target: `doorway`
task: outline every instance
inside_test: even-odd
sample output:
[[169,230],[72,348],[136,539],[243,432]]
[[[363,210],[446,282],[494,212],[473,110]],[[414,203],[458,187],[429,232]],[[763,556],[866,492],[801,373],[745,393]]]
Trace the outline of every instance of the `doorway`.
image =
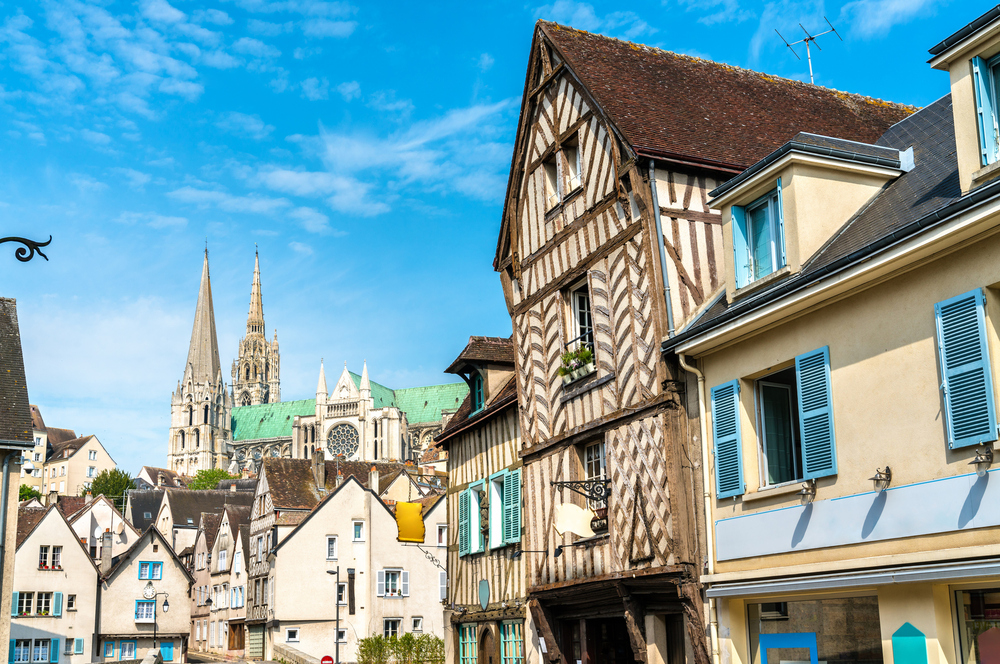
[[495,660],[496,655],[494,638],[492,630],[487,626],[482,632],[479,643],[478,664],[497,664]]

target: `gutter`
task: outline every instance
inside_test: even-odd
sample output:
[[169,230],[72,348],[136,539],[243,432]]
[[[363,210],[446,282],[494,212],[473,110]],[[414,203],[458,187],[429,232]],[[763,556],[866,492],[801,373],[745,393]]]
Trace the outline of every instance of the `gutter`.
[[847,269],[860,263],[878,253],[908,239],[919,232],[938,225],[967,210],[985,202],[1000,198],[1000,180],[996,180],[920,218],[854,252],[826,265],[807,275],[795,277],[772,289],[762,293],[757,297],[738,304],[701,327],[687,330],[661,343],[661,352],[668,352],[688,341],[723,324],[762,307],[784,296],[803,289],[833,274]]
[[960,42],[970,35],[1000,16],[1000,6],[997,6],[982,15],[928,50],[930,54],[935,56],[939,55],[951,47]]

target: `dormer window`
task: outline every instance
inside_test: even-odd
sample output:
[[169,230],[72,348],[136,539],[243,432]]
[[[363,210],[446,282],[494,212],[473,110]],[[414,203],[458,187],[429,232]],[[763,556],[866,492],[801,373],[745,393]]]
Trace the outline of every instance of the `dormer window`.
[[472,394],[471,392],[473,413],[480,411],[484,406],[484,395],[483,378],[481,374],[477,372],[472,379]]
[[981,160],[981,165],[986,166],[998,161],[1000,146],[1000,130],[997,117],[1000,79],[1000,54],[987,61],[980,57],[973,57],[972,61],[979,141]]
[[736,287],[741,288],[773,273],[785,265],[785,251],[783,218],[781,206],[781,184],[779,178],[777,188],[746,206],[732,206],[732,221],[736,279]]

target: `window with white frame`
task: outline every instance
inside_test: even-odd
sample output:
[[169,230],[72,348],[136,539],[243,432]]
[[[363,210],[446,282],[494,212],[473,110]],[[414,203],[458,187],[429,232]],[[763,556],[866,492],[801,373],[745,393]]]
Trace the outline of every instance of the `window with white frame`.
[[299,642],[299,628],[286,628],[285,633],[285,642]]
[[75,642],[76,640],[72,638],[68,638],[64,640],[63,655],[72,655],[74,652]]
[[447,538],[448,528],[447,524],[437,524],[437,547],[447,547],[448,545]]
[[39,547],[39,561],[38,568],[47,568],[49,564],[49,555],[50,547],[47,545],[43,545]]
[[409,572],[398,568],[390,569],[378,570],[376,582],[377,588],[377,596],[384,597],[407,597],[409,594]]
[[128,660],[135,659],[136,651],[136,641],[122,641],[120,645],[120,660]]
[[338,583],[337,592],[337,603],[343,605],[347,605],[348,588],[347,583]]
[[88,452],[88,460],[96,460],[97,458],[97,451],[95,450],[91,450],[89,451]]
[[338,556],[337,551],[337,536],[327,536],[326,541],[326,560],[336,560]]
[[560,181],[558,162],[553,156],[543,162],[542,167],[544,181],[545,211],[554,207],[561,201],[562,195],[562,189]]
[[96,467],[90,466],[89,466],[87,470],[87,477],[90,478],[94,478],[96,474]]
[[384,627],[383,634],[385,638],[397,637],[400,636],[400,627],[402,620],[401,618],[385,618],[383,622]]
[[66,608],[68,611],[72,611],[76,610],[76,594],[68,594],[66,602]]
[[155,602],[151,600],[137,600],[135,606],[135,622],[140,623],[153,622],[155,614]]
[[500,548],[506,544],[504,536],[504,516],[503,512],[504,502],[504,482],[506,474],[502,472],[491,477],[488,487],[489,492],[488,505],[489,516],[488,523],[488,545],[490,549]]
[[[585,446],[583,457],[584,463],[585,479],[590,480],[604,479],[607,477],[606,468],[605,442],[602,440]],[[598,509],[606,507],[606,501],[602,500],[597,501],[589,499],[588,504],[591,509]]]
[[411,632],[423,632],[423,618],[418,616],[412,618],[411,623]]
[[358,542],[364,541],[364,521],[360,520],[354,520],[352,523],[353,541]]
[[218,564],[218,571],[226,571],[227,567],[227,562],[228,552],[225,548],[219,551]]
[[53,592],[38,592],[36,595],[35,615],[50,615],[51,611]]
[[570,329],[571,338],[566,343],[567,350],[574,351],[581,347],[585,347],[593,351],[593,321],[591,311],[591,301],[589,289],[586,279],[571,287],[568,296],[571,316]]
[[34,592],[19,592],[17,599],[17,611],[19,615],[28,615],[32,613],[34,597]]
[[337,629],[337,641],[341,643],[347,643],[347,629]]

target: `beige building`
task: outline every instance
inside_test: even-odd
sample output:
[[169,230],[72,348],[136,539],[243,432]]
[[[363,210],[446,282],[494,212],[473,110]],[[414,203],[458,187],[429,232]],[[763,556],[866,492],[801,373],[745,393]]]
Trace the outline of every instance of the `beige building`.
[[116,464],[95,435],[81,437],[60,443],[51,443],[49,455],[42,467],[43,493],[47,498],[53,494],[68,496],[79,496],[89,488],[94,478],[102,471],[115,469]]
[[98,568],[61,512],[54,505],[44,509],[28,508],[19,510],[10,639],[11,662],[60,662],[66,664],[82,664],[94,661],[96,613],[98,602]]
[[42,476],[44,463],[49,457],[53,447],[78,438],[73,430],[45,426],[39,406],[31,405],[30,407],[34,445],[33,449],[25,454],[25,461],[31,463],[31,468],[27,469],[27,464],[22,468],[21,483],[30,486],[43,495],[47,493],[47,486],[44,482]]
[[220,515],[219,527],[207,561],[209,576],[209,595],[212,600],[208,622],[208,651],[231,657],[242,657],[245,646],[245,600],[248,577],[246,569],[246,553],[243,547],[248,537],[250,506],[227,505]]
[[663,346],[697,377],[702,428],[691,439],[705,444],[709,555],[706,573],[715,661],[748,664],[772,660],[982,664],[1000,658],[1000,497],[995,470],[1000,303],[1000,181],[996,180],[996,66],[1000,49],[1000,9],[994,9],[931,49],[931,66],[950,72],[950,93],[892,126],[868,144],[803,133],[711,193],[712,206],[723,213],[726,287],[700,317]]
[[471,337],[468,344],[446,371],[460,376],[470,385],[470,394],[435,442],[445,451],[448,465],[448,522],[427,525],[436,528],[438,546],[448,550],[446,660],[454,663],[475,656],[479,662],[539,662],[538,648],[528,646],[539,641],[528,610],[525,567],[538,557],[534,553],[522,553],[522,481],[514,347],[510,338]]
[[159,648],[163,661],[183,662],[187,650],[191,611],[189,593],[193,579],[176,555],[167,540],[154,528],[149,528],[139,540],[112,565],[109,557],[103,564],[100,588],[100,606],[96,633],[97,649],[95,661],[142,659],[152,648]]
[[[265,659],[288,659],[300,652],[318,659],[334,653],[335,638],[339,645],[341,662],[357,661],[357,641],[372,635],[401,636],[406,633],[444,636],[442,605],[446,583],[444,567],[445,551],[437,548],[435,524],[445,522],[445,502],[440,494],[421,500],[424,505],[425,536],[423,546],[398,542],[394,512],[370,487],[380,486],[379,471],[372,470],[367,487],[350,475],[274,548],[270,589],[273,615],[268,624],[270,650],[265,653]],[[340,605],[340,625],[335,620],[338,601]],[[262,594],[254,580],[253,594]]]
[[218,531],[222,516],[220,513],[201,513],[199,525],[192,551],[192,562],[190,569],[193,579],[193,586],[191,592],[191,628],[189,636],[190,651],[205,652],[209,649],[209,618],[213,606],[211,560],[211,553]]

